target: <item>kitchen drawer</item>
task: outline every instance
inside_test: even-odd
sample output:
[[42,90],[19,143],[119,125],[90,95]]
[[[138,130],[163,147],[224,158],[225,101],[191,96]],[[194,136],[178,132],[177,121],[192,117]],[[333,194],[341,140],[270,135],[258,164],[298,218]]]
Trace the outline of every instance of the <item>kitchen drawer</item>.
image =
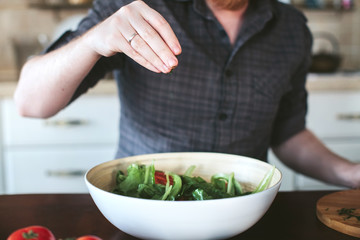
[[60,112],[55,116],[48,119],[39,119],[25,118],[20,116],[17,111],[13,100],[9,99],[4,99],[2,107],[3,123],[3,145],[8,146],[37,145],[66,144],[72,144],[81,143],[85,144],[102,143],[113,143],[117,141],[118,132],[119,108],[118,98],[114,95],[95,96],[91,95],[86,95],[81,97]]
[[88,192],[84,180],[84,175],[87,170],[101,162],[112,160],[115,154],[115,146],[106,145],[102,146],[97,145],[96,148],[91,146],[75,147],[70,147],[43,148],[39,149],[33,148],[20,148],[15,151],[7,151],[4,155],[4,160],[6,189],[6,193],[10,194],[27,193],[81,193]]
[[[325,143],[331,150],[341,156],[354,162],[360,163],[360,139],[357,140],[347,141],[336,142],[338,141],[329,141]],[[295,178],[295,188],[299,190],[335,190],[344,189],[343,187],[333,186],[334,185],[329,185],[320,181],[298,174]]]
[[316,135],[322,139],[345,138],[355,138],[360,137],[360,92],[355,92],[347,91],[345,92],[312,92],[309,96],[309,110],[307,120],[307,125]]

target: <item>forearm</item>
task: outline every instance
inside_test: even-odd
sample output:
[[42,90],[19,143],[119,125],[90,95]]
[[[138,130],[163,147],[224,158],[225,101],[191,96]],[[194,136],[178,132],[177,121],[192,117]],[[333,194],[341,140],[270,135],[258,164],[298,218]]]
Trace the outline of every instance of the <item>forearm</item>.
[[21,115],[31,117],[40,117],[45,118],[55,114],[67,105],[71,98],[75,90],[94,65],[100,56],[91,50],[86,43],[85,38],[79,38],[61,48],[42,56],[37,56],[27,62],[24,66],[21,72],[19,82],[14,97],[16,104]]
[[345,159],[332,152],[318,139],[308,130],[304,130],[279,146],[273,148],[274,153],[282,162],[296,171],[317,179],[337,185],[340,185],[348,187],[360,187],[360,166]]

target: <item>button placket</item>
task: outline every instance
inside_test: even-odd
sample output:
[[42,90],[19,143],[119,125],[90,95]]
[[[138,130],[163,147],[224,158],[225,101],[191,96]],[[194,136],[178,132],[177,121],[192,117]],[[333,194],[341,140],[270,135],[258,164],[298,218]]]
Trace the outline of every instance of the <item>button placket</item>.
[[223,85],[222,87],[223,91],[222,98],[222,106],[218,115],[218,119],[223,122],[225,122],[228,118],[229,116],[227,112],[229,106],[228,105],[228,93],[229,87],[232,88],[229,85],[231,81],[231,77],[233,76],[233,72],[231,69],[227,68],[224,72],[223,79],[224,79],[222,83]]

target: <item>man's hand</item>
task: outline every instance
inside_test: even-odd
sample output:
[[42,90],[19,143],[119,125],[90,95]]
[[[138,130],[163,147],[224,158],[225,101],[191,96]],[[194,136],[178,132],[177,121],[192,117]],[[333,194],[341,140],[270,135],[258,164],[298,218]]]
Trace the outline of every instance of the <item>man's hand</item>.
[[[47,118],[54,115],[66,106],[83,80],[91,70],[102,55],[108,57],[120,52],[124,53],[146,68],[158,73],[167,73],[179,63],[175,55],[181,54],[181,48],[178,40],[168,23],[163,17],[140,0],[136,0],[130,4],[121,8],[108,18],[91,29],[80,37],[49,53],[32,58],[22,68],[18,85],[14,97],[19,112],[22,116],[42,118]],[[79,62],[80,56],[84,61]]]
[[170,72],[172,68],[176,67],[178,63],[176,56],[181,53],[181,47],[178,40],[173,31],[168,23],[159,13],[152,9],[142,1],[137,0],[121,8],[106,20],[96,26],[85,35],[85,41],[90,48],[94,50],[97,54],[108,57],[121,51],[141,65],[150,70],[159,73],[161,72],[166,73]]
[[354,166],[352,169],[353,172],[351,174],[351,172],[349,173],[351,178],[353,178],[353,182],[351,186],[351,187],[355,188],[360,189],[360,163],[359,163],[355,165]]

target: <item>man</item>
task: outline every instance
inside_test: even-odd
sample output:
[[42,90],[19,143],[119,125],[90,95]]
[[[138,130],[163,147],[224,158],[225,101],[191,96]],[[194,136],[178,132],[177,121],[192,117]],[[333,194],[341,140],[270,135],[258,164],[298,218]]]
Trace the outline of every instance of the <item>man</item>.
[[271,0],[158,0],[154,1],[114,0],[100,0],[94,2],[94,7],[80,24],[77,31],[66,33],[48,49],[46,54],[33,58],[24,65],[15,97],[20,113],[25,116],[47,118],[57,113],[102,78],[107,71],[112,71],[117,81],[121,105],[120,137],[117,157],[154,152],[187,151],[211,151],[238,154],[266,160],[268,147],[272,148],[280,160],[297,171],[330,183],[350,187],[360,187],[360,164],[354,164],[332,153],[305,127],[306,97],[305,80],[310,60],[311,38],[304,16],[291,7]]

